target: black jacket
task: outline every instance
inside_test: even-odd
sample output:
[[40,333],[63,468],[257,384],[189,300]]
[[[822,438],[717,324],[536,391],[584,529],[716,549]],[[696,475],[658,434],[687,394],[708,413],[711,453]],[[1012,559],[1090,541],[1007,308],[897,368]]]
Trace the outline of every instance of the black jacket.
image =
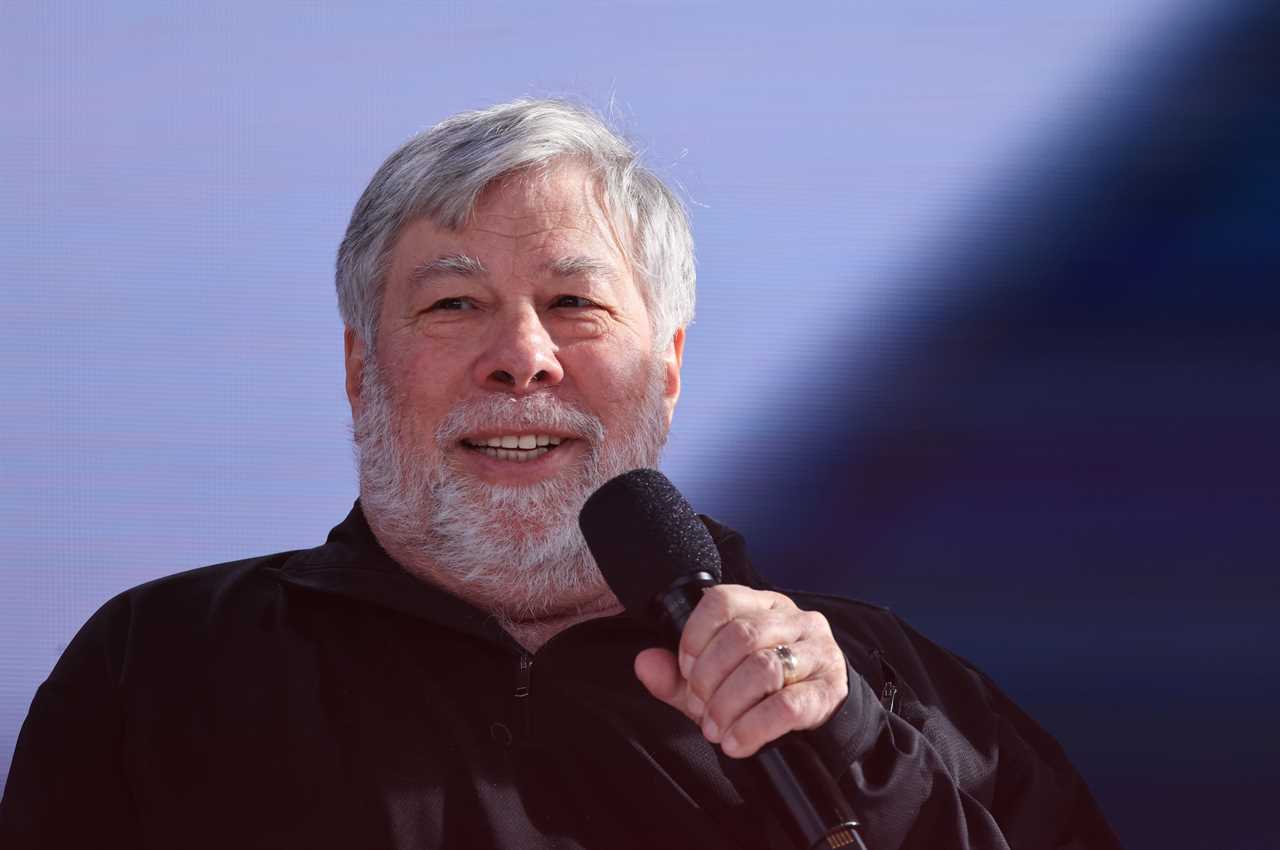
[[[406,574],[379,547],[357,506],[318,548],[193,570],[142,585],[111,599],[85,624],[39,690],[21,732],[0,813],[0,847],[272,848],[598,847],[780,847],[783,836],[761,807],[744,804],[694,724],[647,694],[632,673],[632,658],[653,639],[624,616],[586,621],[559,634],[531,657],[484,613]],[[1057,744],[976,669],[926,640],[884,609],[839,598],[793,592],[799,606],[824,612],[853,669],[848,700],[824,728],[806,733],[850,797],[869,848],[1112,848],[1118,846],[1091,796]],[[725,580],[760,587],[738,534],[707,521],[725,562]]]

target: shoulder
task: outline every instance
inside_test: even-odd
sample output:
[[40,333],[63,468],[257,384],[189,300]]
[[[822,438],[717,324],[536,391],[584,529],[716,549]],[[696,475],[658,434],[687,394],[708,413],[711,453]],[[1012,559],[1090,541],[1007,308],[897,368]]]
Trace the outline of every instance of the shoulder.
[[785,591],[800,607],[823,613],[853,667],[883,695],[900,694],[894,704],[945,707],[954,717],[964,717],[986,729],[998,692],[989,678],[974,664],[925,636],[897,614],[887,608],[843,597],[817,593]]
[[989,678],[971,663],[921,634],[895,613],[883,607],[834,596],[806,593],[788,593],[800,607],[823,612],[852,669],[863,678],[885,711],[900,718],[925,737],[962,788],[976,787],[994,768],[1000,748],[1001,715],[1009,715],[1011,709]]
[[267,592],[276,582],[274,576],[291,560],[302,554],[303,550],[284,552],[189,569],[151,580],[121,592],[103,605],[96,616],[120,617],[166,612],[173,616],[190,615],[224,606],[229,596],[242,603],[248,597]]
[[888,608],[851,598],[830,594],[781,588],[774,588],[789,597],[802,609],[818,611],[826,617],[837,640],[842,643],[853,642],[862,645],[873,655],[878,656],[885,653],[899,654],[910,645],[910,631],[905,622]]
[[885,683],[896,683],[927,698],[946,696],[969,703],[983,704],[990,683],[980,671],[966,660],[928,639],[888,608],[843,596],[777,587],[761,577],[750,563],[743,535],[704,514],[701,519],[719,550],[723,564],[724,581],[782,593],[793,599],[800,608],[820,612],[827,618],[835,638],[844,651],[852,667],[878,689]]
[[281,585],[275,577],[281,567],[300,553],[290,551],[196,568],[154,579],[118,593],[92,614],[74,637],[54,671],[54,675],[90,664],[105,673],[118,685],[136,664],[141,649],[149,655],[173,657],[190,652],[196,645],[216,643],[231,623],[241,623],[259,616],[278,603]]

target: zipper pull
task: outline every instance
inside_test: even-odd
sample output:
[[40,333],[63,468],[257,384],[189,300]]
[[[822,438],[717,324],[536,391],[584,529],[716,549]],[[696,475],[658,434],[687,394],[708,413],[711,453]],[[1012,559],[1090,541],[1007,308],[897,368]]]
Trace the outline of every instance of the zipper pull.
[[880,698],[883,706],[889,713],[895,713],[898,690],[897,684],[892,681],[886,681],[883,686]]
[[532,656],[521,654],[519,661],[516,686],[513,695],[515,700],[513,714],[513,718],[522,740],[526,741],[530,739],[532,735],[530,707],[528,697],[530,693],[531,671],[533,664]]
[[880,700],[885,710],[891,713],[896,713],[899,688],[896,682],[897,674],[887,662],[882,652],[878,649],[873,649],[872,657],[879,660],[883,678],[883,683],[880,695]]
[[513,695],[519,699],[527,697],[530,691],[531,671],[533,663],[532,658],[526,655],[521,655],[519,662],[519,666],[517,678],[517,685]]

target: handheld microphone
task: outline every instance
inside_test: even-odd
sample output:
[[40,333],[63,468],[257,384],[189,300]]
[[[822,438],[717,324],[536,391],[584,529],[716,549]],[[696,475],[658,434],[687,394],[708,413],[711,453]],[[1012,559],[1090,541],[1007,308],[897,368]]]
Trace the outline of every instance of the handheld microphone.
[[[580,528],[606,581],[628,613],[658,630],[671,649],[677,649],[682,630],[705,588],[719,583],[722,574],[719,553],[707,530],[683,496],[663,474],[653,469],[637,469],[609,480],[588,499],[579,515]],[[800,849],[839,848],[866,849],[857,832],[858,823],[838,787],[808,742],[794,735],[784,735],[745,760],[759,774],[757,786],[768,791],[768,799],[755,801],[767,804]]]

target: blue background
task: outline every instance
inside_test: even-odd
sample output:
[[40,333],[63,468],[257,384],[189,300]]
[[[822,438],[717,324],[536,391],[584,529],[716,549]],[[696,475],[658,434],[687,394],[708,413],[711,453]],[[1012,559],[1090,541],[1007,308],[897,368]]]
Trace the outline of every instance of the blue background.
[[716,0],[528,3],[311,3],[5,3],[0,40],[0,296],[5,438],[0,450],[0,776],[33,692],[81,622],[110,595],[144,580],[194,566],[317,543],[355,497],[331,262],[353,203],[381,159],[408,136],[453,112],[525,94],[575,96],[607,112],[690,202],[699,253],[699,311],[686,348],[685,389],[664,468],[701,509],[744,530],[760,567],[779,584],[849,594],[886,605],[986,670],[1066,745],[1128,847],[1280,848],[1269,806],[1280,786],[1276,541],[1280,525],[1280,12],[1274,2],[1123,0],[756,4]]

